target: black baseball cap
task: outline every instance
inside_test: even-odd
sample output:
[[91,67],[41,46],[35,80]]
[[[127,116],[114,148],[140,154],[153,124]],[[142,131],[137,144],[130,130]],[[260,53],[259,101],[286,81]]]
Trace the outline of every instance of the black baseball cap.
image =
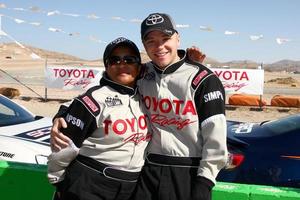
[[176,27],[172,19],[168,14],[162,13],[152,13],[142,22],[141,27],[141,37],[143,41],[145,37],[149,32],[156,30],[160,31],[170,36],[171,36],[178,31],[174,28]]
[[107,67],[108,67],[108,59],[111,55],[112,52],[116,47],[121,46],[127,46],[132,49],[133,49],[134,53],[135,53],[139,60],[140,63],[141,61],[140,52],[138,48],[135,43],[128,39],[123,37],[119,37],[111,42],[107,45],[104,52],[103,57],[104,66]]

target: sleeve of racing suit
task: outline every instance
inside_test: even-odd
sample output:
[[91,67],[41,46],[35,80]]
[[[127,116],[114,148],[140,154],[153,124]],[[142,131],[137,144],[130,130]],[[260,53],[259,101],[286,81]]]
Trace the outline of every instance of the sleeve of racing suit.
[[198,171],[198,176],[204,177],[213,182],[214,184],[216,182],[215,178],[221,169],[225,166],[227,159],[227,147],[226,140],[227,130],[225,114],[225,92],[222,84],[218,77],[212,73],[205,77],[203,81],[199,86],[196,91],[195,98],[195,102],[197,111],[199,118],[199,128],[200,126],[199,134],[201,134],[202,140],[202,157]]
[[53,118],[52,121],[56,118],[63,117],[64,117],[65,114],[68,109],[68,108],[71,104],[73,101],[72,99],[71,101],[69,101],[60,106],[58,111]]
[[65,169],[79,153],[79,149],[85,139],[90,136],[92,132],[96,129],[97,125],[93,112],[92,114],[81,101],[75,99],[72,103],[64,112],[63,116],[65,119],[67,124],[67,128],[62,130],[63,133],[72,139],[72,143],[66,148],[62,149],[57,152],[52,152],[48,158],[48,179],[50,183],[55,185],[58,187],[60,182],[64,179],[64,175]]

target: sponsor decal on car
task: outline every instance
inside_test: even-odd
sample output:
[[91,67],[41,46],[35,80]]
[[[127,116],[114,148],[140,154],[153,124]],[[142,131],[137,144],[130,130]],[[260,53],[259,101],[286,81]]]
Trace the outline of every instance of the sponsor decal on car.
[[49,127],[42,128],[29,131],[25,132],[15,135],[15,137],[19,138],[36,142],[49,143],[50,139],[50,127],[51,129],[50,125]]
[[233,132],[237,134],[241,134],[250,133],[252,131],[254,124],[255,123],[244,123],[240,124],[238,126],[234,126],[232,129]]
[[7,152],[0,151],[0,157],[12,158],[16,155],[15,154]]

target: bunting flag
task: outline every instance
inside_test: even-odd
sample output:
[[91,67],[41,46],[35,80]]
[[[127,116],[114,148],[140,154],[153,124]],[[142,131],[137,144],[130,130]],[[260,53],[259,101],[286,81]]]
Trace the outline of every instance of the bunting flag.
[[50,27],[47,29],[52,32],[64,32],[62,29]]
[[89,19],[99,19],[100,17],[94,14],[90,14],[86,17]]
[[51,11],[47,13],[47,16],[58,15],[60,14],[60,12],[56,10],[55,11]]
[[19,24],[24,23],[26,21],[18,19],[14,19],[15,22]]
[[227,30],[223,33],[226,35],[238,35],[239,33],[240,32],[229,31]]
[[80,15],[78,14],[66,13],[62,13],[62,15],[74,17],[80,17]]
[[261,35],[252,35],[248,36],[250,37],[250,40],[254,41],[259,40],[263,38],[263,37],[262,33]]
[[112,16],[114,17],[111,17],[111,19],[119,21],[127,21],[121,17],[116,16]]
[[7,35],[4,31],[0,30],[0,36],[7,36]]
[[[23,12],[42,13],[49,17],[57,15],[58,16],[64,16],[77,18],[79,17],[83,17],[90,20],[96,20],[100,19],[104,20],[106,19],[102,18],[94,13],[91,13],[87,15],[83,15],[78,13],[68,13],[62,12],[58,10],[44,10],[36,6],[31,6],[27,9],[22,7],[8,8],[4,3],[0,3],[0,9],[4,9]],[[42,22],[28,22],[25,20],[12,17],[5,15],[0,15],[12,20],[17,24],[27,24],[38,27],[38,26],[42,26]],[[68,32],[59,28],[52,27],[48,27],[47,30],[52,32],[68,34],[66,35],[71,36],[81,36],[80,32],[72,32],[68,33]],[[113,16],[107,19],[118,21],[134,23],[140,24],[143,20],[135,18],[127,20],[120,16]],[[280,45],[289,42],[293,41],[297,41],[297,39],[281,38],[279,37],[275,39],[276,43]],[[252,41],[256,41],[260,40],[264,38],[263,33],[258,35],[249,35],[249,39]],[[210,26],[202,26],[202,25],[198,27],[202,31],[212,32],[213,30]],[[240,35],[240,32],[234,31],[225,30],[223,33],[226,35]],[[191,28],[191,25],[187,24],[176,24],[176,27],[179,29],[183,28],[184,29]],[[89,36],[88,39],[95,42],[100,43],[105,43],[105,41],[100,40],[93,36]],[[0,30],[0,35],[4,36],[6,33]]]
[[291,39],[285,38],[276,38],[276,42],[280,45],[291,41]]
[[36,26],[40,26],[42,24],[38,22],[29,22],[29,24]]
[[177,24],[176,27],[179,28],[189,28],[191,26],[187,24]]
[[200,30],[212,32],[210,31],[213,31],[213,29],[209,27],[205,26],[200,26]]
[[41,59],[41,57],[36,54],[35,54],[33,51],[30,55],[32,59],[37,60],[37,59]]
[[30,58],[37,59],[41,59],[40,57],[31,50],[28,48],[27,48],[15,39],[10,35],[8,34],[4,31],[3,32],[2,25],[2,16],[4,15],[0,15],[0,36],[4,36],[8,38],[18,45],[19,46],[24,49],[29,50],[27,51],[31,52],[30,56],[32,57]]

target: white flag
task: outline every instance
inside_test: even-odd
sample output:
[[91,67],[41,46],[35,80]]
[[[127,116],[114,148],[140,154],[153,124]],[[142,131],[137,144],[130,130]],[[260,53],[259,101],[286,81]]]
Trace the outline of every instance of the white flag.
[[90,14],[86,17],[89,19],[99,19],[101,17],[99,17],[94,14]]
[[276,42],[280,45],[285,43],[291,41],[290,39],[284,38],[276,38]]
[[124,21],[126,20],[122,18],[117,16],[113,16],[113,17],[110,18],[114,20]]
[[61,13],[57,10],[53,11],[49,12],[48,11],[47,16],[58,15]]
[[179,28],[189,28],[189,25],[187,24],[176,24],[176,27]]
[[30,22],[29,24],[36,26],[40,26],[42,24],[38,22]]
[[235,35],[239,34],[239,32],[235,32],[226,30],[224,33],[226,35]]
[[19,19],[14,19],[15,22],[19,24],[24,23],[26,21]]
[[74,17],[79,17],[81,15],[77,14],[67,13],[63,13],[62,15]]
[[7,36],[7,34],[2,30],[0,30],[0,36]]
[[30,53],[32,54],[30,55],[32,59],[36,60],[37,59],[41,59],[41,57],[34,53]]
[[263,35],[250,35],[249,38],[250,36],[250,40],[255,41],[263,38]]
[[57,28],[49,27],[48,30],[54,32],[62,32],[62,30]]
[[204,31],[213,31],[211,27],[204,26],[200,26],[200,29]]

